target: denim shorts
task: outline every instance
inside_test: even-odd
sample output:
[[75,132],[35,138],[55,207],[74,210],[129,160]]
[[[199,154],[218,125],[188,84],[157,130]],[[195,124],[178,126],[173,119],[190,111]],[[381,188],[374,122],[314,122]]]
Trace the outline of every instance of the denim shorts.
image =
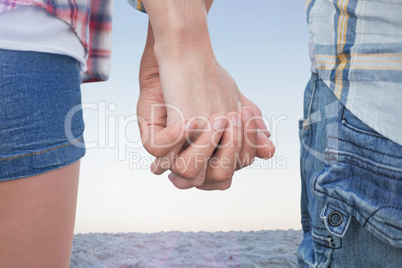
[[37,175],[69,165],[83,157],[85,153],[83,138],[84,125],[81,106],[81,97],[80,86],[81,82],[80,63],[72,57],[57,54],[22,51],[4,50],[0,49],[0,181],[5,181]]
[[304,119],[299,122],[299,130],[301,145],[301,167],[302,189],[301,209],[304,238],[298,250],[299,267],[402,267],[402,147],[379,134],[362,122],[340,103],[333,93],[317,75],[314,73],[305,91],[304,102]]

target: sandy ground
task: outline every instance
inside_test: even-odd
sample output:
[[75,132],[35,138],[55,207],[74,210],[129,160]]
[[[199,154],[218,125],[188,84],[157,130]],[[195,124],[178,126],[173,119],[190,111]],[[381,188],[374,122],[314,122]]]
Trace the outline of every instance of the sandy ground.
[[100,233],[78,234],[74,236],[71,264],[72,268],[101,268],[162,267],[270,267],[297,267],[296,250],[302,239],[302,231],[287,230],[289,231],[273,231],[231,232],[200,232],[196,233],[190,232],[132,233]]

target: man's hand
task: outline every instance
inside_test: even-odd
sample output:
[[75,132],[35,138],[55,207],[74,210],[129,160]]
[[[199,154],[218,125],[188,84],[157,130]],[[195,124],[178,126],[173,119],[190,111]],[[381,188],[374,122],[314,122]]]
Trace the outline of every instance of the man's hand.
[[141,91],[138,106],[138,111],[141,135],[145,148],[153,155],[157,157],[151,168],[155,174],[160,174],[169,169],[173,172],[169,177],[173,184],[180,189],[195,187],[206,190],[225,189],[229,188],[235,170],[250,165],[255,157],[270,158],[274,152],[274,146],[268,138],[270,135],[261,117],[261,113],[257,106],[242,95],[233,79],[217,62],[213,53],[209,38],[201,38],[199,44],[194,42],[182,35],[184,31],[180,32],[181,36],[172,43],[166,42],[166,35],[159,38],[160,42],[156,43],[152,25],[158,23],[152,23],[151,15],[147,41],[140,67],[140,85]]

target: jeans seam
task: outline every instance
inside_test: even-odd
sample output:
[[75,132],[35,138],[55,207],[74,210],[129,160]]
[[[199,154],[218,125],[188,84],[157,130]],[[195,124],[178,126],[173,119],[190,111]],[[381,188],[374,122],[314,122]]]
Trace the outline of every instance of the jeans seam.
[[[366,160],[348,154],[340,153],[342,152],[337,152],[337,154],[343,156],[352,158],[352,159],[366,163],[367,165],[371,165],[371,163]],[[402,174],[402,171],[397,170],[390,168],[392,167],[388,168],[384,167],[376,166],[377,168],[385,170]],[[335,162],[341,162],[339,163],[345,162],[360,168],[364,169],[364,168],[354,163],[344,160],[338,160]],[[384,177],[387,177],[394,180],[401,181],[401,179],[394,178],[384,174]],[[373,173],[382,175],[383,174],[373,171]]]
[[[382,176],[392,180],[398,181],[402,181],[401,179],[394,178],[389,176],[389,175],[386,174],[373,171],[369,171],[372,173],[376,175]],[[354,166],[363,170],[367,170],[366,169],[357,165],[353,163],[348,161],[338,160],[337,162],[341,163],[350,164]]]
[[[342,248],[342,239],[338,240],[340,241],[340,245],[338,246],[336,246],[334,242],[334,238],[331,236],[320,235],[316,234],[313,232],[312,238],[315,243],[324,247],[332,249],[338,249]],[[314,226],[315,229],[320,230],[320,229],[322,230],[329,231],[325,228],[315,228]],[[328,238],[332,241],[328,241],[324,239],[320,238],[321,237],[319,236]],[[318,240],[324,242],[325,242],[325,244],[321,244],[314,240]],[[329,245],[324,245],[327,244]]]
[[[340,249],[342,248],[342,244],[338,247],[333,247],[326,245],[320,243],[316,241],[314,241],[315,244],[326,248],[329,249],[333,250],[334,249]],[[317,239],[320,241],[324,241],[325,240]],[[318,262],[320,261],[319,259]]]
[[[314,98],[317,86],[317,76],[315,80],[314,80],[312,92],[309,107],[307,112],[307,116],[306,120],[307,120],[310,127],[308,128],[310,140],[309,138],[309,145],[311,145],[311,131],[310,120],[310,116],[314,100]],[[305,151],[303,158],[303,168],[304,176],[306,179],[306,172],[304,163],[308,153],[308,150]],[[305,131],[303,127],[301,130],[302,131],[301,136],[301,142],[303,146],[304,144],[304,133]]]
[[0,162],[4,161],[17,159],[20,158],[32,156],[37,155],[44,153],[61,148],[71,145],[72,145],[83,140],[83,137],[81,137],[81,138],[73,142],[67,143],[69,144],[64,144],[59,146],[50,148],[42,151],[28,154],[24,155],[17,156],[0,159]]
[[[383,206],[381,207],[376,210],[368,217],[363,226],[364,227],[368,222],[371,217],[379,211],[384,208],[388,208],[395,209],[402,211],[402,209],[397,207],[391,206]],[[397,228],[395,229],[399,229],[402,230],[402,228],[396,226],[390,225],[391,226]],[[387,225],[389,225],[388,223]]]
[[374,150],[374,149],[369,148],[359,145],[356,144],[350,141],[344,139],[331,136],[328,137],[331,138],[337,139],[344,142],[351,144],[362,149],[364,149],[373,152],[383,155],[399,159],[402,159],[402,157],[400,156],[393,155],[389,154]]
[[344,119],[343,119],[341,123],[346,127],[353,131],[358,132],[362,134],[377,137],[385,140],[389,140],[388,139],[378,134],[363,130],[361,130],[358,128],[351,125]]
[[[322,239],[317,235],[312,236],[313,238],[313,240],[318,240],[325,243],[322,244],[329,244],[329,242],[324,239]],[[326,247],[329,248],[329,246],[327,245],[321,245]]]
[[[307,118],[303,120],[307,120],[310,126],[310,115],[312,108],[315,94],[317,86],[317,76],[312,82],[314,83],[310,83],[310,86],[313,86],[312,91],[311,97],[308,110],[307,113]],[[308,182],[307,181],[305,162],[306,159],[308,154],[308,150],[303,150],[304,154],[301,157],[301,161],[302,161],[301,165],[301,169],[303,173],[304,183]],[[309,147],[311,144],[311,126],[306,130],[303,127],[300,129],[301,133],[301,146],[307,145],[305,143],[305,131],[309,132],[309,141],[308,139]],[[309,217],[309,227],[311,230],[311,217]]]
[[314,81],[314,85],[312,91],[310,102],[307,115],[307,119],[310,126],[310,117],[313,104],[316,91],[317,87],[317,77]]
[[327,228],[320,227],[314,226],[313,227],[314,229],[321,230],[327,230]]
[[[326,256],[327,260],[327,265],[330,261],[330,256],[332,253],[333,249],[329,247],[324,246],[327,250],[324,251],[328,252],[328,255]],[[315,265],[318,267],[320,267],[320,261],[321,263],[323,258],[324,258],[323,254],[319,254],[319,258],[316,260]],[[321,245],[317,243],[317,245],[318,245],[322,246],[324,245]]]

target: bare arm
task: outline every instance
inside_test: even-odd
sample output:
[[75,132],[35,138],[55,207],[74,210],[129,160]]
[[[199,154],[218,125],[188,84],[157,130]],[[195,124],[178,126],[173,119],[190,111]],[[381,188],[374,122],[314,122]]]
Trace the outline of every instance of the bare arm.
[[194,51],[202,52],[204,56],[210,57],[213,55],[211,42],[208,29],[207,18],[207,14],[213,4],[213,0],[166,0],[162,1],[158,0],[143,0],[143,3],[148,13],[153,32],[154,40],[155,54],[158,60],[162,57],[176,58],[185,55],[187,51],[196,52]]

